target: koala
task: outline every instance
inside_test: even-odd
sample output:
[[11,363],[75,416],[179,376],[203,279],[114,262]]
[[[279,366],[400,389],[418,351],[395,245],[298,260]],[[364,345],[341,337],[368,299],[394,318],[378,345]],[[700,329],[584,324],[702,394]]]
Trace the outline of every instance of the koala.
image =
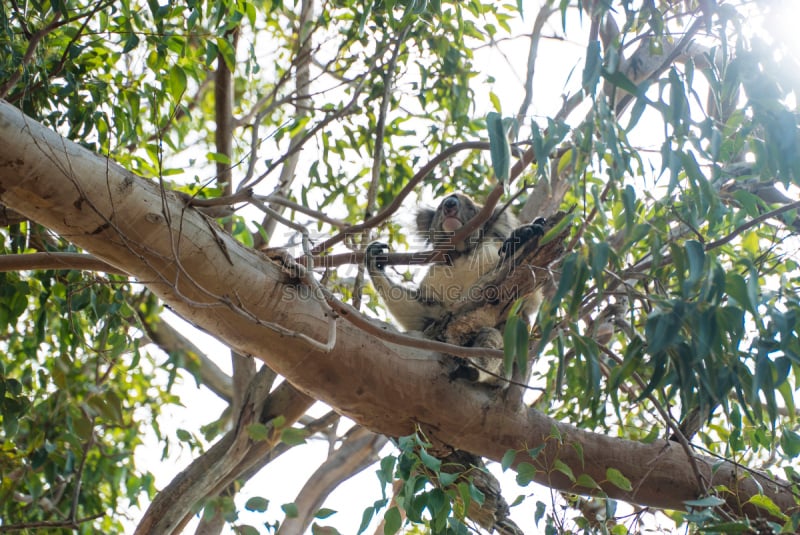
[[[498,208],[486,223],[459,243],[448,244],[446,251],[448,263],[431,265],[416,289],[393,282],[387,277],[381,257],[389,250],[386,244],[374,242],[366,248],[366,265],[373,284],[393,317],[405,331],[422,331],[425,336],[439,338],[428,331],[438,322],[464,305],[465,301],[476,300],[481,294],[480,278],[496,268],[502,259],[511,255],[518,244],[543,234],[543,219],[521,227],[513,215]],[[483,208],[464,193],[456,193],[444,198],[435,210],[421,208],[416,217],[417,230],[427,241],[435,246],[444,243]],[[489,370],[496,375],[491,375],[467,365],[464,359],[457,359],[459,365],[450,377],[496,384],[497,376],[502,373],[502,362],[497,359],[474,359],[476,365]],[[482,325],[468,328],[468,336],[446,341],[460,345],[501,349],[503,345],[502,335],[495,325]],[[529,308],[532,317],[538,311],[539,301]]]

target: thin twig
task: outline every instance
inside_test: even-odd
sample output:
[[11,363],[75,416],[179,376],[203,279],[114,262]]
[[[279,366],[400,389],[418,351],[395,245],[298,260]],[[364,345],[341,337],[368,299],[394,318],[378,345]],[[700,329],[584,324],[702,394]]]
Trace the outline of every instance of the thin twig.
[[39,252],[24,254],[6,254],[0,255],[0,272],[5,272],[31,270],[75,270],[98,271],[122,275],[127,275],[125,272],[89,254],[56,252]]
[[78,509],[80,502],[80,495],[82,480],[82,478],[88,457],[89,451],[94,444],[95,437],[94,430],[94,418],[90,419],[92,430],[89,437],[83,447],[82,457],[78,467],[73,477],[74,487],[69,515],[69,519],[73,520],[76,519]]
[[544,6],[538,13],[534,23],[532,32],[530,36],[530,45],[528,54],[527,69],[525,80],[525,94],[517,115],[517,124],[521,125],[527,114],[527,111],[533,99],[533,81],[538,50],[542,29],[548,18],[557,10],[548,6]]
[[329,224],[334,227],[341,229],[347,229],[351,225],[345,221],[339,220],[331,217],[319,210],[315,210],[290,200],[280,195],[272,194],[267,196],[254,196],[254,198],[264,203],[275,204],[287,207],[295,211],[309,216]]
[[[398,57],[406,36],[413,25],[408,25],[396,37],[392,54],[384,70],[383,81],[384,90],[381,99],[381,103],[375,130],[375,141],[370,183],[368,188],[365,211],[365,219],[369,218],[375,209],[378,185],[379,184],[384,161],[385,127],[393,90]],[[358,265],[352,292],[352,303],[355,309],[360,309],[364,282],[365,266],[362,262]],[[361,243],[357,244],[358,249],[362,250],[365,246],[365,242],[369,241],[369,228],[361,233]]]
[[412,178],[395,197],[381,212],[361,223],[352,226],[345,232],[341,232],[329,238],[312,249],[312,254],[318,254],[325,251],[344,240],[347,234],[362,231],[376,226],[389,218],[401,207],[404,200],[422,180],[430,174],[439,164],[458,152],[466,150],[488,150],[490,143],[482,141],[469,141],[455,144],[445,149],[415,174]]
[[76,530],[80,528],[80,525],[105,516],[105,512],[92,515],[73,520],[55,521],[44,521],[25,523],[4,525],[0,525],[0,533],[9,532],[30,530],[39,529],[69,529]]

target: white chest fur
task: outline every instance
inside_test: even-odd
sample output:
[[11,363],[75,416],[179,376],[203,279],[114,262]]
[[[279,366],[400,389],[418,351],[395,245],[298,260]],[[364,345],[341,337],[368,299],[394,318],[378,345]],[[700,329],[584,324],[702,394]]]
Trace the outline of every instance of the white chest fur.
[[502,240],[486,240],[480,244],[469,254],[456,257],[451,265],[437,264],[430,266],[419,287],[421,297],[425,300],[434,300],[440,302],[447,310],[465,300],[475,300],[477,296],[471,294],[479,290],[473,287],[480,277],[495,268],[499,259],[498,250],[502,244]]

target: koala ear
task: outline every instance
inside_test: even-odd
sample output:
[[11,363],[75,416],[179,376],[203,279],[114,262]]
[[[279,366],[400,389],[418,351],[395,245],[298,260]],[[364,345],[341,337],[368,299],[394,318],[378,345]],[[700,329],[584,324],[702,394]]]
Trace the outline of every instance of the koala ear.
[[420,208],[417,213],[416,218],[417,231],[427,239],[431,239],[430,232],[431,228],[436,211],[429,208]]

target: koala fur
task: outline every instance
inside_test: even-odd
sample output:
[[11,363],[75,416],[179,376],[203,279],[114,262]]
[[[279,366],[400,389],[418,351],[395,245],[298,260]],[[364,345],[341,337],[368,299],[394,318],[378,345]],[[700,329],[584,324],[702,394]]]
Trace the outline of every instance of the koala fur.
[[[393,282],[388,278],[379,259],[389,248],[384,244],[375,242],[368,246],[366,256],[367,269],[373,284],[393,317],[406,331],[423,331],[427,337],[441,338],[434,333],[426,332],[447,315],[453,313],[468,301],[476,301],[481,293],[480,279],[499,265],[501,251],[505,256],[514,245],[509,237],[519,240],[518,222],[513,215],[498,208],[484,226],[479,228],[461,242],[447,245],[448,264],[432,264],[416,289]],[[417,231],[435,246],[447,242],[453,234],[483,208],[463,193],[455,193],[442,200],[436,210],[422,209],[417,214]],[[499,349],[503,347],[502,335],[495,325],[478,325],[473,320],[467,330],[456,340],[444,340],[461,345]],[[498,375],[502,375],[502,360],[494,358],[471,359],[477,366],[488,369],[494,376],[470,366],[460,365],[450,376],[496,384]],[[538,311],[539,299],[531,310],[533,316]],[[534,228],[539,233],[542,226],[531,225],[522,229]],[[465,364],[464,359],[456,359],[460,363]]]

